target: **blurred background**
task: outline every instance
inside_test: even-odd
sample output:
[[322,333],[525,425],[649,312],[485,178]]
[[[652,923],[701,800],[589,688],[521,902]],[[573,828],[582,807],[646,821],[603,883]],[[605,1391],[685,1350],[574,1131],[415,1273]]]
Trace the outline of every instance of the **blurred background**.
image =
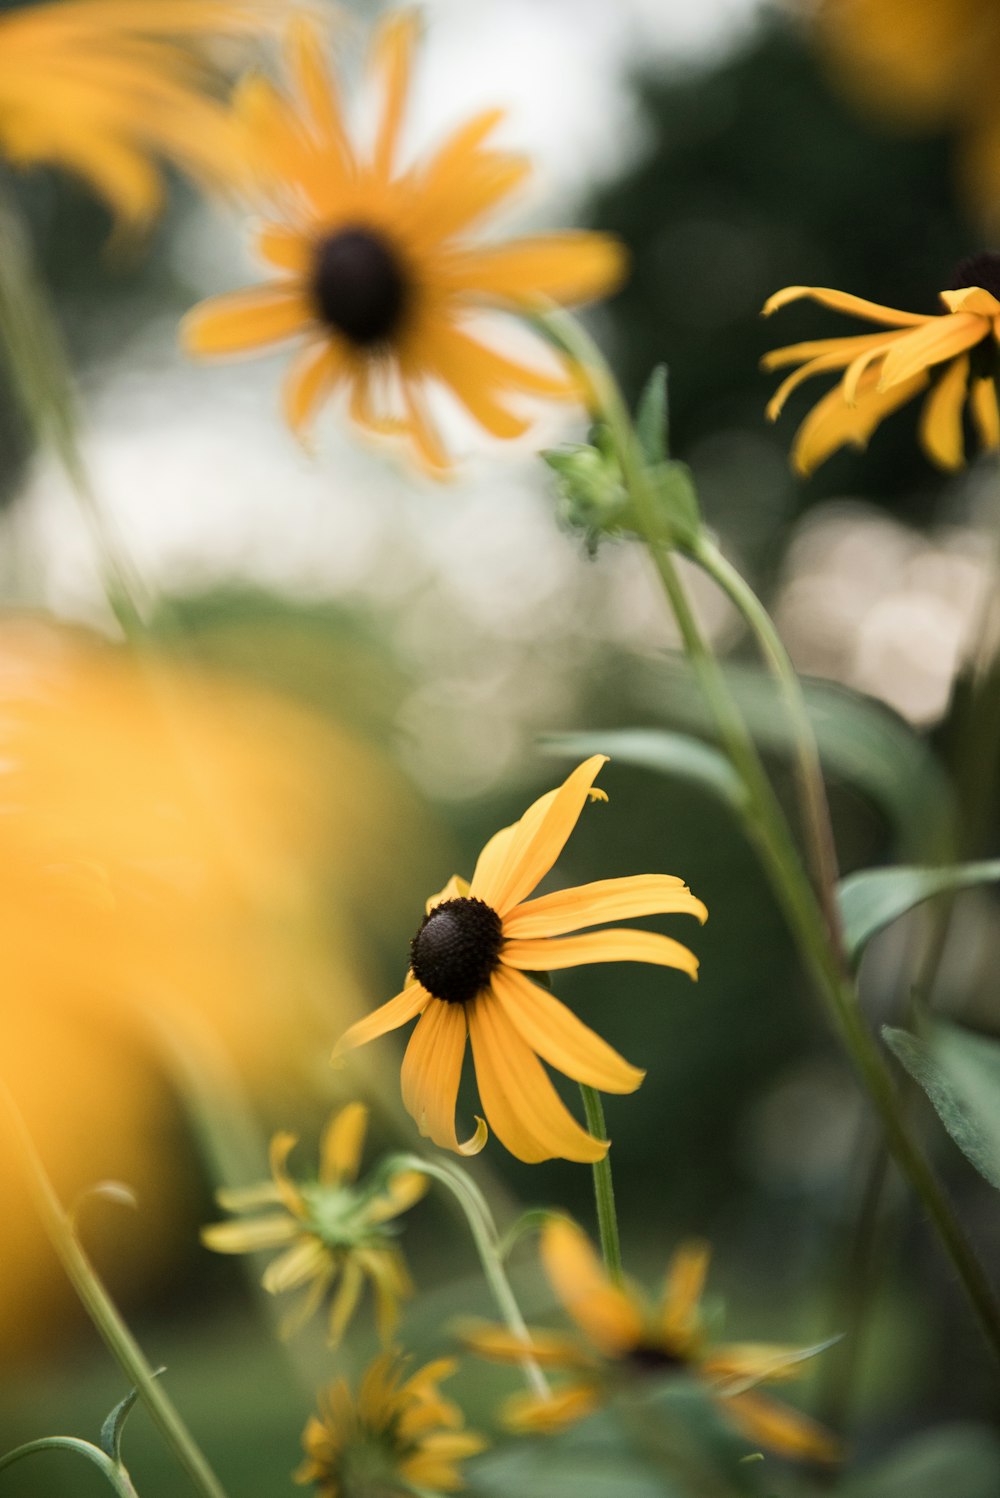
[[[398,1101],[397,1043],[385,1040],[346,1078],[327,1067],[328,1049],[353,1016],[394,993],[425,898],[568,766],[544,739],[570,731],[662,726],[707,732],[640,548],[608,542],[595,557],[560,525],[538,446],[582,439],[583,427],[547,413],[521,448],[471,438],[458,480],[435,488],[367,448],[330,412],[309,458],[279,422],[280,359],[192,368],[176,349],[177,319],[199,296],[253,279],[239,216],[175,183],[170,211],[138,255],[111,252],[107,212],[66,176],[41,170],[11,180],[80,377],[89,457],[105,511],[154,596],[158,651],[139,666],[116,645],[91,540],[56,464],[33,448],[8,391],[0,402],[0,804],[11,839],[3,880],[4,1066],[65,1202],[107,1178],[129,1183],[137,1210],[85,1195],[78,1210],[85,1240],[232,1491],[287,1491],[310,1398],[294,1374],[332,1365],[307,1334],[290,1354],[272,1339],[243,1266],[199,1247],[215,1174],[264,1176],[264,1141],[277,1126],[301,1130],[305,1162],[330,1104],[362,1086],[375,1106],[381,1143],[410,1138]],[[760,356],[773,345],[856,329],[808,305],[759,321],[766,296],[788,283],[832,286],[912,311],[932,311],[959,258],[991,246],[1000,203],[1000,141],[989,82],[1000,31],[990,0],[832,0],[824,7],[739,0],[426,0],[427,36],[410,140],[417,152],[472,107],[509,104],[505,138],[537,159],[535,186],[503,229],[585,224],[622,235],[634,262],[626,289],[589,319],[633,400],[656,362],[669,363],[671,450],[693,467],[709,524],[770,605],[796,664],[813,680],[843,869],[936,855],[949,825],[968,854],[996,852],[995,736],[962,750],[969,660],[992,594],[1000,493],[992,464],[944,478],[918,455],[912,409],[802,483],[786,455],[812,386],[769,428]],[[636,1097],[607,1104],[628,1264],[656,1284],[671,1248],[690,1232],[712,1238],[729,1332],[742,1338],[816,1341],[844,1329],[853,1224],[877,1152],[869,1118],[818,1012],[749,848],[710,796],[653,771],[613,762],[601,777],[612,804],[584,817],[553,879],[566,884],[648,870],[680,874],[711,909],[704,932],[678,932],[702,957],[701,983],[644,969],[607,969],[561,974],[557,990],[649,1076]],[[848,1390],[818,1368],[804,1397],[810,1409],[846,1420],[857,1470],[883,1472],[881,1494],[933,1481],[957,1498],[991,1498],[1000,1483],[996,1385],[959,1291],[915,1208],[891,1177],[882,1198],[879,1264]],[[0,1254],[0,1446],[58,1431],[92,1435],[124,1389],[49,1258],[0,1141],[5,1226]],[[430,1200],[408,1218],[406,1241],[420,1292],[402,1331],[414,1346],[439,1348],[454,1312],[486,1309],[469,1248],[442,1244],[448,1211]],[[939,1007],[996,1033],[997,922],[989,895],[963,895],[938,978]],[[492,1147],[474,1168],[501,1212],[556,1200],[590,1221],[590,1175],[566,1163],[528,1169]],[[690,579],[702,619],[731,666],[784,793],[786,744],[736,619],[703,580]],[[865,962],[864,997],[874,1024],[899,1016],[923,933],[920,914],[881,937]],[[987,1263],[998,1261],[1000,1225],[989,1189],[918,1110],[955,1200]],[[140,1412],[125,1443],[143,1498],[174,1489],[174,1475]],[[547,1308],[528,1250],[515,1260],[526,1304]],[[3,1477],[11,1493],[39,1491],[48,1474],[25,1466]],[[362,1333],[346,1349],[349,1362],[371,1350]]]

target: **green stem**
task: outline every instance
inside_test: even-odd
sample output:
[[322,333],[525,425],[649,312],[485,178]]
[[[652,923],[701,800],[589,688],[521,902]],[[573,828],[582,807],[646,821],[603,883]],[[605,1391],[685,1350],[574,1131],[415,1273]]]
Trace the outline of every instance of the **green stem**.
[[529,1388],[542,1399],[552,1397],[548,1383],[533,1354],[530,1334],[506,1274],[500,1250],[500,1237],[487,1201],[475,1183],[460,1169],[445,1162],[427,1159],[414,1154],[400,1154],[389,1157],[382,1165],[387,1172],[414,1171],[431,1177],[447,1187],[461,1208],[468,1224],[487,1282],[504,1322],[516,1339],[525,1346],[520,1364]]
[[85,1457],[98,1467],[120,1498],[137,1498],[136,1491],[127,1473],[104,1452],[90,1443],[76,1437],[45,1437],[20,1446],[0,1458],[0,1471],[26,1457],[44,1450],[59,1449],[72,1451]]
[[[609,1276],[615,1284],[622,1285],[624,1277],[609,1151],[601,1160],[594,1162],[592,1167],[598,1228],[603,1258]],[[597,1139],[606,1139],[606,1126],[601,1096],[594,1088],[581,1083],[580,1088],[589,1132]]]
[[831,932],[797,852],[784,815],[744,721],[730,693],[723,672],[693,613],[666,539],[661,532],[645,465],[624,399],[598,347],[577,322],[566,314],[550,313],[542,325],[587,374],[595,405],[607,422],[642,533],[679,628],[685,650],[713,716],[724,748],[746,787],[746,829],[758,851],[827,1014],[879,1116],[889,1151],[923,1204],[948,1253],[979,1319],[988,1344],[1000,1361],[1000,1306],[945,1194],[916,1143],[910,1137],[903,1107],[891,1071],[861,1016],[855,984],[831,938]]
[[111,1299],[82,1248],[61,1205],[21,1115],[7,1087],[0,1082],[0,1104],[15,1143],[25,1182],[54,1251],[104,1342],[143,1401],[158,1429],[203,1498],[226,1498],[225,1490],[217,1479]]

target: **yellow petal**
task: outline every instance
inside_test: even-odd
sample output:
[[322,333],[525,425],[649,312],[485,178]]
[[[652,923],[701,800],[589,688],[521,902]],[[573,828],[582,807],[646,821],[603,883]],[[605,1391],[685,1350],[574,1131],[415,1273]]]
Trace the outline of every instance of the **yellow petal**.
[[414,53],[420,33],[419,20],[416,10],[389,12],[378,29],[373,44],[373,65],[382,78],[384,95],[374,151],[373,170],[384,180],[392,174],[400,130],[408,99]]
[[536,308],[550,302],[571,305],[595,299],[618,289],[627,274],[628,257],[623,245],[612,236],[582,231],[520,239],[500,245],[461,251],[443,270],[449,291],[470,293],[522,309]]
[[838,448],[848,443],[863,449],[880,422],[925,388],[928,382],[928,375],[924,372],[886,392],[879,392],[872,386],[859,392],[857,404],[853,407],[846,405],[840,385],[829,391],[807,416],[797,432],[792,451],[794,465],[800,474],[807,476]]
[[992,377],[973,379],[970,389],[970,408],[981,445],[987,452],[1000,448],[1000,407],[998,407],[996,384]]
[[560,854],[588,799],[593,782],[608,757],[595,754],[576,768],[560,787],[538,799],[515,825],[505,849],[501,867],[480,883],[474,875],[471,894],[489,904],[503,917],[531,891],[551,868]]
[[407,983],[403,991],[371,1014],[355,1023],[338,1041],[333,1054],[335,1062],[346,1051],[363,1045],[405,1024],[423,1010],[430,1000],[430,996],[416,980]]
[[515,1433],[555,1433],[565,1429],[592,1414],[601,1405],[601,1389],[594,1383],[569,1385],[553,1390],[549,1398],[532,1394],[520,1393],[510,1396],[502,1405],[502,1424]]
[[267,1181],[244,1187],[219,1187],[214,1195],[217,1203],[227,1211],[236,1212],[253,1210],[259,1207],[278,1204],[282,1200],[280,1192],[273,1181]]
[[690,892],[682,879],[675,876],[643,875],[603,880],[552,893],[520,904],[505,917],[503,927],[505,937],[524,939],[554,936],[611,921],[665,913],[688,913],[704,923],[708,915],[705,905]]
[[626,928],[604,930],[557,938],[530,940],[512,940],[505,942],[502,955],[504,964],[526,971],[547,972],[580,965],[601,962],[637,961],[679,969],[696,979],[699,965],[698,958],[682,944],[671,938],[654,933]]
[[404,399],[407,410],[407,419],[404,429],[413,446],[415,456],[423,470],[431,477],[440,478],[450,471],[451,464],[435,424],[420,393],[412,381],[406,381],[404,389]]
[[837,351],[842,355],[841,366],[846,366],[858,354],[871,347],[880,345],[894,335],[880,331],[879,333],[805,341],[770,351],[763,356],[760,362],[761,368],[769,371],[792,364],[804,363]]
[[942,291],[940,295],[942,301],[951,313],[966,312],[993,319],[1000,314],[1000,303],[994,295],[985,289],[977,287],[967,287],[962,289]]
[[605,1157],[608,1142],[594,1139],[567,1110],[537,1058],[509,1021],[497,1001],[485,994],[468,1006],[468,1019],[479,1094],[489,1125],[510,1152],[528,1164],[555,1157],[589,1163]]
[[284,1214],[209,1225],[201,1229],[200,1237],[203,1244],[214,1251],[222,1253],[251,1253],[279,1246],[288,1242],[298,1236],[299,1228],[294,1218]]
[[327,64],[320,35],[311,18],[297,13],[289,22],[286,38],[286,52],[290,69],[304,110],[323,147],[340,155],[345,169],[353,167],[352,153],[344,126],[337,89]]
[[320,1181],[325,1185],[335,1185],[356,1179],[368,1126],[368,1108],[361,1102],[352,1102],[335,1114],[328,1122],[321,1141],[320,1154]]
[[452,875],[448,882],[440,891],[428,898],[425,905],[425,913],[428,914],[439,905],[447,901],[468,897],[470,885],[458,875]]
[[842,1448],[834,1436],[815,1422],[793,1409],[754,1392],[741,1394],[719,1401],[719,1406],[726,1417],[754,1443],[791,1459],[809,1459],[824,1463],[835,1463],[842,1459]]
[[667,1344],[678,1348],[690,1343],[699,1328],[699,1304],[704,1288],[710,1257],[710,1246],[702,1241],[691,1241],[680,1246],[668,1265],[659,1320],[661,1335]]
[[543,1227],[540,1249],[543,1266],[556,1294],[568,1313],[600,1351],[613,1357],[625,1354],[641,1340],[643,1327],[641,1315],[625,1291],[612,1284],[588,1237],[576,1224],[565,1218],[551,1218]]
[[255,248],[262,258],[276,268],[287,271],[303,280],[309,271],[314,250],[313,241],[309,236],[290,226],[270,222],[262,225],[256,233],[254,241]]
[[810,299],[826,307],[891,327],[920,326],[927,322],[927,315],[899,311],[835,289],[803,286],[791,286],[776,293],[769,298],[763,309],[763,316],[769,316],[781,308],[796,300]]
[[881,367],[879,390],[884,391],[902,383],[930,367],[951,358],[976,344],[989,334],[989,326],[980,318],[972,314],[958,313],[936,317],[894,344]]
[[467,1030],[464,1006],[431,999],[413,1032],[404,1059],[401,1075],[403,1103],[423,1133],[440,1147],[465,1155],[477,1154],[483,1147],[487,1138],[485,1124],[479,1118],[473,1136],[463,1143],[458,1140],[455,1128],[455,1109],[465,1050]]
[[199,304],[186,315],[181,324],[181,341],[186,353],[203,356],[220,356],[251,353],[299,335],[315,322],[313,313],[300,287],[276,283],[214,297]]
[[738,1392],[757,1382],[792,1379],[801,1375],[803,1363],[820,1349],[803,1349],[793,1346],[759,1343],[735,1343],[714,1348],[700,1360],[699,1367],[705,1375],[739,1387],[731,1392]]
[[366,1220],[374,1224],[388,1221],[413,1205],[425,1195],[429,1185],[427,1177],[413,1171],[405,1171],[394,1174],[384,1192],[371,1203],[366,1213]]
[[528,1343],[503,1326],[485,1323],[464,1323],[458,1330],[461,1342],[470,1350],[482,1357],[504,1363],[520,1363],[528,1351],[541,1366],[554,1367],[566,1366],[573,1367],[589,1361],[581,1357],[581,1348],[569,1337],[531,1328]]
[[290,1212],[298,1216],[302,1214],[303,1204],[300,1192],[288,1174],[286,1166],[289,1155],[298,1142],[298,1136],[287,1131],[280,1131],[272,1137],[269,1148],[269,1161],[274,1183],[283,1203]]
[[278,1294],[297,1288],[326,1270],[328,1266],[326,1251],[317,1238],[303,1235],[297,1243],[269,1265],[262,1276],[262,1284],[269,1293]]
[[971,358],[966,354],[954,360],[940,375],[923,404],[919,429],[920,442],[926,453],[942,469],[954,471],[963,466],[965,457],[962,419]]
[[328,1340],[331,1346],[335,1346],[339,1343],[356,1308],[364,1285],[364,1276],[361,1265],[355,1256],[349,1254],[345,1259],[339,1285],[331,1303],[328,1321]]
[[508,970],[501,964],[491,978],[492,992],[523,1040],[546,1062],[574,1080],[606,1092],[622,1094],[636,1091],[646,1073],[631,1065],[559,1000],[519,973]]
[[312,344],[303,349],[293,362],[283,383],[283,407],[286,420],[294,435],[303,438],[323,402],[332,392],[346,371],[346,361],[342,352],[332,342],[325,341]]

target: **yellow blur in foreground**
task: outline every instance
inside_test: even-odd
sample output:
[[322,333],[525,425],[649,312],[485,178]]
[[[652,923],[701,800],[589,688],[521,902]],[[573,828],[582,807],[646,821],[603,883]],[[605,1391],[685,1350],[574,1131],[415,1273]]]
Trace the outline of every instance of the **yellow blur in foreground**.
[[[102,1177],[121,1177],[136,1189],[142,1207],[137,1223],[120,1234],[133,1272],[154,1274],[157,1252],[170,1252],[176,1121],[167,1075],[210,1058],[255,1090],[302,1084],[310,1059],[361,1006],[345,903],[358,897],[357,883],[379,878],[357,855],[385,821],[405,822],[406,808],[371,751],[331,724],[257,688],[126,653],[82,635],[25,623],[0,625],[0,812],[5,852],[0,864],[0,937],[4,1046],[2,1067],[64,1201]],[[48,1261],[38,1262],[38,1226],[15,1194],[7,1222],[0,1300],[0,1340],[27,1333],[51,1300]],[[0,1191],[8,1204],[17,1184],[8,1141],[0,1139]]]

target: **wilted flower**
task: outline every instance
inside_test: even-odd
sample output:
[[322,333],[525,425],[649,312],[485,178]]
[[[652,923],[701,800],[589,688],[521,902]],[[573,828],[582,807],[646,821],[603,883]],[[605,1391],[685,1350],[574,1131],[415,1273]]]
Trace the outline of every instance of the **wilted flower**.
[[291,1133],[277,1133],[271,1144],[272,1181],[249,1187],[219,1190],[218,1203],[231,1212],[255,1212],[262,1207],[279,1209],[202,1229],[202,1240],[209,1248],[222,1253],[249,1253],[275,1248],[284,1250],[266,1269],[262,1285],[273,1294],[306,1287],[307,1293],[285,1325],[286,1334],[304,1324],[332,1291],[328,1323],[330,1341],[338,1342],[356,1307],[367,1279],[373,1290],[380,1336],[387,1342],[398,1323],[400,1299],[413,1292],[402,1255],[394,1240],[397,1229],[391,1220],[415,1203],[426,1191],[426,1178],[412,1171],[359,1182],[357,1178],[367,1125],[367,1108],[352,1102],[330,1119],[322,1139],[318,1177],[298,1183],[289,1176],[285,1163],[297,1140]]
[[[568,1219],[552,1218],[542,1230],[542,1260],[553,1289],[583,1337],[532,1331],[532,1352],[539,1363],[569,1372],[573,1377],[546,1398],[533,1394],[515,1394],[507,1404],[508,1423],[520,1430],[551,1431],[561,1429],[593,1412],[618,1390],[637,1380],[682,1371],[704,1382],[724,1416],[755,1443],[785,1456],[826,1462],[838,1460],[838,1445],[829,1433],[802,1414],[755,1391],[757,1384],[793,1378],[812,1351],[761,1343],[711,1344],[700,1306],[709,1260],[708,1246],[696,1241],[681,1246],[670,1260],[660,1301],[652,1304],[638,1286],[613,1284],[583,1231]],[[465,1341],[483,1356],[507,1362],[524,1360],[525,1344],[501,1326],[471,1328]]]
[[468,237],[529,174],[529,162],[487,143],[503,115],[499,109],[480,112],[455,131],[426,164],[400,166],[400,141],[419,26],[415,12],[387,15],[374,40],[373,67],[383,91],[382,115],[370,151],[352,145],[316,30],[302,18],[289,29],[287,54],[294,95],[289,99],[260,77],[249,80],[238,95],[237,108],[273,216],[258,231],[255,248],[277,277],[260,286],[211,299],[191,311],[183,326],[183,344],[192,355],[250,354],[293,339],[303,344],[284,384],[285,415],[293,431],[303,435],[323,401],[340,388],[350,391],[350,417],[369,433],[403,438],[422,467],[440,475],[450,462],[425,398],[429,381],[443,385],[477,423],[498,438],[513,438],[530,424],[510,406],[510,398],[528,394],[570,399],[580,396],[580,380],[553,360],[534,366],[488,346],[468,327],[470,312],[484,308],[519,313],[554,303],[580,303],[613,289],[623,276],[623,251],[611,238],[593,233],[552,234],[475,247]]
[[437,1384],[457,1371],[454,1360],[439,1359],[406,1376],[406,1359],[392,1352],[381,1355],[368,1368],[355,1395],[344,1378],[334,1382],[319,1397],[319,1414],[310,1418],[302,1438],[307,1457],[296,1473],[296,1482],[315,1484],[323,1498],[389,1498],[421,1492],[453,1492],[464,1486],[459,1467],[460,1462],[484,1449],[485,1443],[479,1435],[463,1429],[463,1416],[458,1406],[441,1394]]
[[613,920],[660,913],[687,913],[706,920],[706,909],[677,876],[646,875],[612,879],[527,899],[559,856],[588,799],[608,799],[592,785],[607,757],[596,754],[573,771],[562,786],[537,799],[517,823],[496,833],[481,852],[470,884],[456,876],[426,904],[426,915],[411,944],[411,966],[403,992],[346,1031],[337,1053],[362,1045],[421,1016],[407,1047],[401,1078],[404,1104],[422,1131],[439,1146],[470,1155],[484,1147],[488,1129],[481,1118],[472,1139],[460,1143],[455,1130],[455,1108],[467,1037],[471,1042],[481,1105],[491,1127],[510,1152],[528,1163],[555,1157],[591,1162],[604,1158],[609,1144],[583,1130],[554,1090],[542,1060],[579,1082],[612,1094],[634,1092],[646,1073],[631,1065],[528,974],[598,962],[641,961],[679,969],[696,978],[698,959],[675,939],[646,931],[618,927],[585,933],[579,929]]

